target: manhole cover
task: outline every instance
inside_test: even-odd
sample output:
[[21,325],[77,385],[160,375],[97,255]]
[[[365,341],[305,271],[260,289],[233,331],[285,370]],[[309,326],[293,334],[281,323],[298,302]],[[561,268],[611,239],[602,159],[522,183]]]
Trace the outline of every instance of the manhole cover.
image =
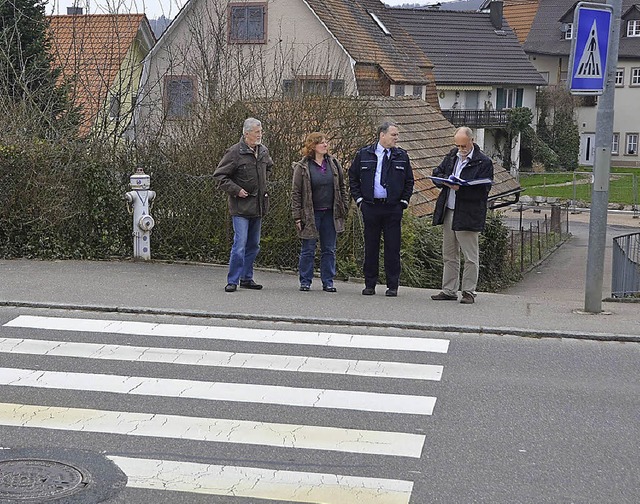
[[32,459],[30,460],[14,460],[0,461],[0,498],[27,501],[32,500],[38,502],[52,500],[69,495],[84,489],[86,485],[83,475],[79,470],[69,465],[54,461]]

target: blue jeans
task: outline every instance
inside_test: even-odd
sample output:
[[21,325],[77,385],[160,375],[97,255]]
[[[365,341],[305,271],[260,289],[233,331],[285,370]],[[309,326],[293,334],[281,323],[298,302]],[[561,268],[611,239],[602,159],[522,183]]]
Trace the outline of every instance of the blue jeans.
[[[336,238],[337,234],[335,228],[333,214],[332,210],[314,211],[315,220],[315,224],[319,234],[321,254],[320,269],[320,275],[323,287],[331,287],[336,273]],[[299,260],[299,271],[300,285],[306,286],[310,286],[313,278],[314,262],[317,239],[303,239],[301,249]]]
[[253,279],[253,265],[260,248],[261,221],[260,217],[249,218],[240,216],[232,216],[232,220],[234,231],[234,239],[230,255],[229,266],[229,270],[227,281],[230,284],[238,285],[241,280],[249,280]]

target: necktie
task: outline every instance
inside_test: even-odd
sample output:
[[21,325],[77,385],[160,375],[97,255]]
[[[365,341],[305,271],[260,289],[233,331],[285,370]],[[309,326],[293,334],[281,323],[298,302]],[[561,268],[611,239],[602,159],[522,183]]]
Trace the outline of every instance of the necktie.
[[390,167],[390,162],[389,149],[385,149],[382,163],[381,180],[381,185],[386,188],[386,183],[388,174]]

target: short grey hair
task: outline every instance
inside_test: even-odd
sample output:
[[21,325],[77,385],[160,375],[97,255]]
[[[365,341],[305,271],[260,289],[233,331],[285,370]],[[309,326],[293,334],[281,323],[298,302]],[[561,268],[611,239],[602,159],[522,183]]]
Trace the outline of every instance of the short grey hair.
[[379,138],[381,133],[387,133],[390,127],[398,127],[396,123],[388,120],[381,123],[377,130],[377,137]]
[[465,134],[470,140],[474,140],[473,132],[470,127],[464,126],[460,126],[462,127],[457,128],[455,134],[457,134],[460,132]]
[[259,127],[262,125],[261,121],[255,118],[251,117],[249,117],[244,121],[243,128],[243,134],[245,134],[253,130],[254,128]]

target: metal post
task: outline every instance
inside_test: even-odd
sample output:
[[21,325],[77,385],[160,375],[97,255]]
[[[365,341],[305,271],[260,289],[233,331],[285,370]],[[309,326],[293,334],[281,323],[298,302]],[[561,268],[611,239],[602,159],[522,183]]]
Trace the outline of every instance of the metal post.
[[607,4],[613,8],[611,29],[607,62],[606,84],[604,91],[599,100],[596,122],[595,149],[589,230],[589,236],[586,272],[585,299],[585,312],[598,313],[602,311],[602,295],[604,260],[606,239],[607,210],[609,194],[609,183],[613,126],[615,86],[615,76],[618,60],[619,37],[622,0],[607,0]]

